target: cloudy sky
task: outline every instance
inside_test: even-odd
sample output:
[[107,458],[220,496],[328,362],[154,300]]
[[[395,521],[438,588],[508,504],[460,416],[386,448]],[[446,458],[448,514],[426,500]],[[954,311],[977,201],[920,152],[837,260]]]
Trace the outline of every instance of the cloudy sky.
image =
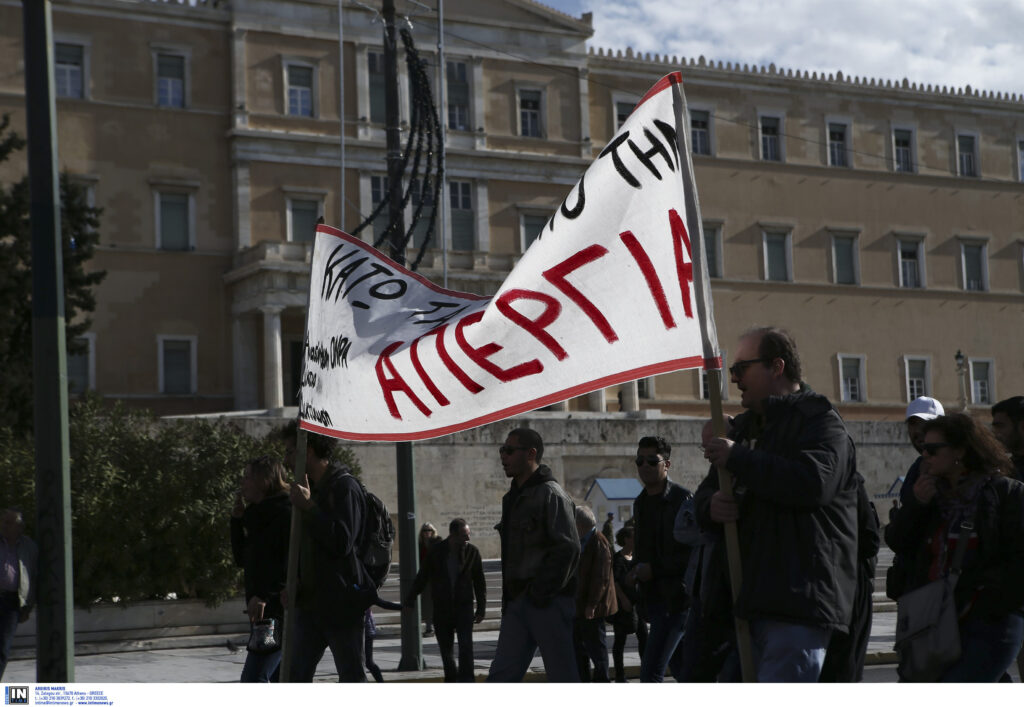
[[753,0],[539,0],[544,4],[577,17],[583,12],[593,12],[595,33],[590,46],[646,52],[764,65],[829,73],[839,70],[848,75],[916,82],[1024,94],[1024,0]]

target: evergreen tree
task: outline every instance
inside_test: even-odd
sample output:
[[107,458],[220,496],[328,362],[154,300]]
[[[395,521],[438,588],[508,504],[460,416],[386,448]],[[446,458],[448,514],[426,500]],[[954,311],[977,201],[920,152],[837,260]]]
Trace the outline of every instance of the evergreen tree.
[[[32,292],[30,202],[28,179],[24,177],[10,186],[0,185],[0,402],[0,424],[22,434],[30,432],[33,424],[32,349]],[[66,336],[69,354],[84,353],[84,344],[75,340],[92,326],[88,314],[96,309],[93,289],[105,278],[105,271],[88,271],[86,265],[93,256],[98,238],[100,209],[88,205],[86,189],[63,172],[60,177],[61,218]],[[0,118],[0,165],[25,146],[25,140],[9,128],[9,114]]]

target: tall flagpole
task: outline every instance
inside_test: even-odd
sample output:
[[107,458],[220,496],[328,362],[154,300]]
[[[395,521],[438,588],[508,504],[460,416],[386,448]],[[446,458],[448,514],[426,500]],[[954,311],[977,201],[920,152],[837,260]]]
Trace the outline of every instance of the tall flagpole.
[[[695,297],[701,329],[705,365],[712,361],[718,364],[707,369],[712,426],[715,436],[722,437],[726,435],[722,405],[722,368],[713,313],[713,306],[708,278],[703,229],[691,158],[689,121],[684,119],[689,115],[683,90],[680,85],[674,92],[674,107],[678,146],[682,164],[680,170],[684,186],[686,215],[691,231],[695,231],[693,247],[698,256],[692,259],[694,270]],[[724,530],[737,644],[744,682],[755,682],[755,675],[748,622],[735,614],[735,605],[742,585],[740,549],[736,522],[724,523]],[[731,476],[722,465],[717,468],[720,491],[731,499],[733,492]]]
[[438,77],[440,118],[441,126],[439,140],[439,177],[441,181],[439,196],[440,202],[440,226],[442,255],[443,285],[447,290],[448,284],[448,189],[446,171],[446,139],[448,124],[446,78],[446,64],[444,50],[444,40],[443,27],[444,19],[443,0],[438,0]]

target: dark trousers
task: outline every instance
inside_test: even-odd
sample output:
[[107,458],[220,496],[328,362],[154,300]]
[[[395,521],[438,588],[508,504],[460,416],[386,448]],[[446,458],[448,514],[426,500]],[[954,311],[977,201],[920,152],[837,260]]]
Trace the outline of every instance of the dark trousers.
[[374,662],[373,653],[373,648],[374,634],[371,634],[368,630],[364,629],[364,656],[366,668],[371,674],[376,682],[380,683],[384,681],[381,670],[378,665]]
[[16,593],[0,595],[0,679],[2,677],[10,657],[13,640],[19,621],[19,600]]
[[[601,617],[592,619],[576,618],[574,622],[574,640],[577,664],[581,682],[609,682],[608,665],[608,653],[606,641],[605,621]],[[592,661],[594,668],[592,674],[589,666]]]
[[614,633],[614,639],[612,652],[615,672],[616,682],[626,682],[624,666],[624,648],[629,635],[636,632],[638,643],[638,653],[641,660],[644,654],[648,635],[648,630],[646,622],[637,619],[635,632],[628,625],[613,623]]
[[[433,615],[435,635],[440,652],[444,670],[444,682],[475,682],[474,671],[473,632],[474,619],[473,606],[471,604],[455,608],[455,616],[435,610]],[[459,650],[457,667],[454,654],[454,642],[457,634]]]
[[290,682],[312,682],[317,667],[327,647],[331,648],[339,682],[366,682],[364,667],[364,615],[359,614],[347,621],[329,619],[316,612],[304,609],[296,609],[294,663],[290,677]]

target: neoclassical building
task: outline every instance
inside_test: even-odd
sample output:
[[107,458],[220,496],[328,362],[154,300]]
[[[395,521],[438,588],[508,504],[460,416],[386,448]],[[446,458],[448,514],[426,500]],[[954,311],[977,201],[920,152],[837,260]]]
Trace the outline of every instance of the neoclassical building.
[[[453,289],[492,294],[568,191],[650,85],[672,70],[684,76],[719,336],[727,359],[739,333],[756,324],[778,323],[793,331],[802,350],[807,382],[834,400],[848,419],[899,419],[907,401],[922,393],[979,409],[1024,389],[1024,100],[1018,96],[843,75],[808,75],[802,70],[728,65],[704,59],[613,54],[588,45],[592,17],[573,18],[530,0],[448,0],[444,22],[446,104],[438,108],[447,129],[448,283]],[[104,209],[96,267],[107,270],[88,338],[89,353],[69,362],[72,386],[169,414],[274,408],[293,404],[299,376],[311,237],[317,219],[354,230],[386,191],[381,18],[368,4],[345,3],[340,35],[337,0],[239,0],[187,3],[147,0],[53,0],[54,52],[61,167],[89,186],[94,203]],[[706,415],[706,386],[700,372],[683,370],[567,401],[568,410],[660,409],[670,413]],[[25,116],[20,1],[0,0],[0,107],[23,133]],[[399,2],[423,57],[437,71],[437,4]],[[419,271],[438,283],[443,279],[441,249],[432,247]],[[408,71],[400,64],[402,119],[410,120]],[[24,161],[0,166],[5,184],[25,171]],[[727,409],[735,409],[735,392],[726,391]]]

